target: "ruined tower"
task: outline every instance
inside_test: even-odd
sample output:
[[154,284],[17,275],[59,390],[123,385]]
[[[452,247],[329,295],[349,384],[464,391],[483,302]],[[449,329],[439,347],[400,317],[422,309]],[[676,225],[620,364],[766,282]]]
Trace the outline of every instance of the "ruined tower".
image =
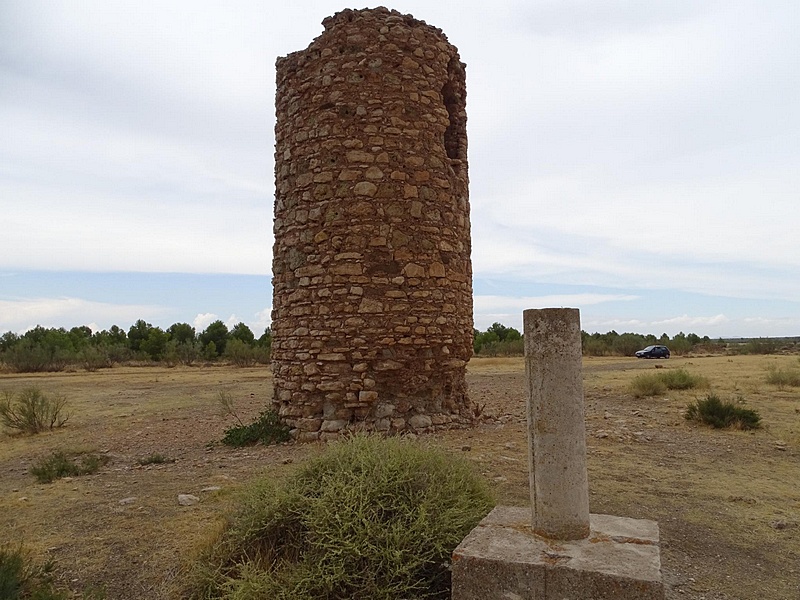
[[472,353],[472,301],[465,95],[465,66],[441,30],[393,10],[344,10],[323,21],[324,31],[307,49],[277,59],[276,128],[276,174],[272,367],[274,375],[274,406],[302,439],[330,438],[345,430],[363,429],[385,431],[418,430],[470,421],[464,368]]

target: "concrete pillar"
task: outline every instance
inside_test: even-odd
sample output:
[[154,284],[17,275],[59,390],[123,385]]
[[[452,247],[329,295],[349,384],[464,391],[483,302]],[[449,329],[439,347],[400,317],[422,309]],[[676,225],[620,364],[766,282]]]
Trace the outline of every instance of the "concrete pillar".
[[579,310],[573,309],[524,310],[525,351],[529,393],[528,414],[532,523],[529,509],[498,506],[466,537],[453,553],[452,570],[452,600],[665,600],[661,571],[658,524],[654,522],[607,515],[589,515],[586,461]]
[[532,524],[534,532],[546,538],[561,540],[575,540],[587,538],[590,532],[581,354],[580,315],[578,308],[529,309],[524,311],[524,339],[528,394],[528,431]]

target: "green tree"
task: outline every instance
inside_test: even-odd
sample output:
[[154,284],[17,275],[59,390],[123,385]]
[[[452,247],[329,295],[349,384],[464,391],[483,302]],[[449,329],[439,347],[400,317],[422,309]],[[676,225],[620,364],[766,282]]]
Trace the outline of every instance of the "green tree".
[[229,335],[230,339],[236,339],[250,346],[254,345],[255,339],[254,333],[245,323],[241,322],[234,326]]
[[19,341],[20,337],[16,334],[10,331],[3,334],[0,338],[0,352],[4,352],[12,347]]
[[141,343],[148,338],[149,331],[153,326],[140,318],[130,328],[128,332],[128,340],[130,349],[137,353],[140,349]]
[[111,366],[112,363],[120,363],[130,359],[131,355],[131,351],[128,345],[128,340],[125,331],[116,325],[112,325],[108,330],[99,331],[93,334],[91,342],[92,347],[98,352],[92,353],[85,349],[82,353],[82,361],[85,367],[88,363],[100,364],[103,366]]
[[151,327],[148,331],[147,338],[140,342],[140,350],[148,355],[153,361],[160,361],[166,349],[169,338],[168,334],[158,327]]
[[636,351],[641,349],[647,345],[647,342],[644,336],[632,333],[623,333],[623,334],[615,338],[612,344],[612,353],[623,356],[628,356],[633,355]]
[[272,331],[270,327],[266,327],[262,335],[258,338],[258,342],[257,342],[259,346],[267,348],[271,348],[272,340]]
[[505,341],[513,341],[521,339],[521,333],[514,328],[505,326],[501,323],[495,322],[492,326],[487,329],[487,333],[493,333],[497,336],[497,340],[502,342]]
[[204,331],[199,334],[199,339],[208,355],[209,344],[214,343],[214,357],[222,355],[224,352],[228,337],[229,331],[226,325],[220,320],[216,320],[209,325]]
[[483,349],[498,342],[499,338],[496,332],[488,330],[485,332],[479,332],[474,336],[473,343],[473,349],[476,354],[480,354]]
[[93,335],[92,329],[87,326],[72,327],[69,332],[69,335],[73,348],[78,351],[90,345]]
[[45,328],[41,326],[37,326],[27,332],[10,348],[3,355],[3,361],[13,369],[20,372],[60,371],[69,363],[77,361],[77,354],[69,334],[65,329]]
[[691,344],[687,338],[686,334],[681,331],[673,337],[669,344],[669,347],[672,353],[679,355],[687,353],[691,348]]
[[196,332],[194,327],[187,323],[175,323],[168,328],[167,331],[171,340],[174,340],[178,344],[193,342],[196,340]]
[[217,358],[218,354],[215,343],[211,340],[207,345],[203,347],[202,353],[204,358],[207,360],[212,360]]
[[112,325],[108,330],[99,331],[93,334],[92,339],[92,344],[96,345],[115,346],[119,345],[128,347],[128,343],[127,336],[124,330],[116,325]]

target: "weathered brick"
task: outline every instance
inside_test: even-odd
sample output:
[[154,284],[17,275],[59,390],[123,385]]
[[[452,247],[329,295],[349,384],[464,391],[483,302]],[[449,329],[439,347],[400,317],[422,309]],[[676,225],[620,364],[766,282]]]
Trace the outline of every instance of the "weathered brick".
[[472,346],[471,281],[464,66],[441,30],[386,8],[343,11],[323,21],[325,31],[305,49],[277,61],[275,199],[273,278],[273,341],[274,405],[289,424],[301,429],[297,439],[333,439],[343,430],[362,426],[384,432],[468,422],[471,414],[464,377]]

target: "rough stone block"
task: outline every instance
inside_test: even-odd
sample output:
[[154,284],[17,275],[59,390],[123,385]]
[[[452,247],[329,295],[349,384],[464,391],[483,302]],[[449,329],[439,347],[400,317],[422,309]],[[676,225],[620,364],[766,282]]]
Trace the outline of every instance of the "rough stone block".
[[452,600],[664,600],[664,589],[661,576],[658,524],[652,521],[594,514],[590,515],[590,535],[587,539],[568,541],[549,540],[533,533],[529,508],[496,507],[464,540],[453,553]]

